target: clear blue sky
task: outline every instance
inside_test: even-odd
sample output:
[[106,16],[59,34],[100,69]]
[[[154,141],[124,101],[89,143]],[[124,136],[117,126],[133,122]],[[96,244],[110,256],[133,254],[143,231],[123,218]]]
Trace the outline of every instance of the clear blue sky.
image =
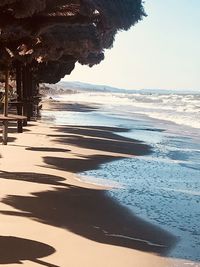
[[87,82],[95,84],[103,84],[122,88],[133,89],[152,88],[175,89],[191,89],[200,90],[200,0],[146,0],[145,9],[148,16],[127,32],[122,32],[118,33],[114,46],[111,50],[106,51],[105,59],[101,64],[91,68],[77,64],[75,69],[70,76],[66,76],[64,80]]

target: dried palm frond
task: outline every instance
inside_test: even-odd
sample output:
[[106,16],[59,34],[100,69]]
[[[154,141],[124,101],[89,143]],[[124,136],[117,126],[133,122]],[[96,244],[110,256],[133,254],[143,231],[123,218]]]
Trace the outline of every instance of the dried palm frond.
[[56,82],[66,74],[70,74],[73,69],[76,61],[91,66],[101,62],[104,58],[104,50],[112,47],[116,33],[120,30],[126,30],[142,19],[145,14],[141,0],[45,0],[1,0],[0,5],[0,64],[2,72],[5,65],[14,63],[17,61],[27,65],[34,69],[34,76],[37,81],[45,81],[45,79],[49,81]]

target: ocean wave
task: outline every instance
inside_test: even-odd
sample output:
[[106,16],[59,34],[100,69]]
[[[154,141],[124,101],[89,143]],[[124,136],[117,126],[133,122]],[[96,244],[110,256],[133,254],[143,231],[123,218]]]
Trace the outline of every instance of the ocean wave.
[[66,100],[70,101],[81,101],[86,102],[103,104],[105,109],[110,110],[114,109],[119,111],[122,113],[133,113],[142,114],[152,118],[161,120],[168,121],[178,124],[200,129],[200,94],[179,94],[175,93],[169,94],[162,94],[159,89],[159,92],[149,93],[144,93],[143,91],[139,91],[135,93],[111,93],[91,92],[87,92],[76,94],[66,96]]

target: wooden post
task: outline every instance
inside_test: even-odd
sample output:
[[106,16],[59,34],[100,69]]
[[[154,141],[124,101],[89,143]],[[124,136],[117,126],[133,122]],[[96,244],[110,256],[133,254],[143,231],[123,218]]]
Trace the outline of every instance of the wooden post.
[[[16,81],[17,97],[17,103],[18,101],[17,108],[17,113],[18,115],[22,115],[22,111],[23,107],[22,102],[22,70],[21,65],[18,61],[17,63],[16,68]],[[17,122],[17,126],[18,130],[17,128],[18,133],[22,133],[23,131],[23,125],[22,120],[18,120]]]
[[27,65],[26,68],[27,84],[27,101],[28,99],[27,106],[27,120],[29,121],[31,120],[32,112],[32,77],[30,69],[30,66]]
[[32,71],[30,68],[29,72],[30,70],[30,110],[31,108],[30,115],[33,120],[34,114],[34,89],[35,91],[34,84]]
[[[6,118],[8,115],[8,98],[9,76],[9,71],[7,68],[5,78],[5,89],[4,106],[3,114]],[[8,121],[4,120],[6,121],[3,121],[3,132],[2,139],[3,145],[7,145],[8,133]]]
[[40,117],[39,102],[40,102],[39,99],[39,82],[38,84],[35,80],[34,82],[34,89],[35,105],[34,104],[35,112],[35,119],[38,119]]
[[[23,66],[22,71],[22,80],[23,96],[23,115],[26,116],[27,116],[27,79],[26,66]],[[27,120],[24,120],[23,123],[24,126],[27,126]]]

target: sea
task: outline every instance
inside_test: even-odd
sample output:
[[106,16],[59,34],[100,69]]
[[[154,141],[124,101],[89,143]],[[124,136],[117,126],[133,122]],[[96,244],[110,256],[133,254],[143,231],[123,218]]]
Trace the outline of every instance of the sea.
[[128,128],[128,132],[116,133],[123,136],[139,140],[151,146],[153,152],[149,155],[126,158],[103,164],[97,169],[83,172],[78,175],[80,179],[86,182],[111,186],[108,194],[117,201],[129,208],[133,213],[171,233],[179,240],[173,250],[169,252],[169,257],[192,260],[200,263],[200,92],[188,92],[156,90],[139,90],[134,92],[117,93],[107,92],[82,92],[74,94],[51,96],[55,99],[72,103],[91,104],[99,108],[90,112],[58,111],[42,111],[42,119],[47,122],[51,116],[51,123],[62,125],[110,126]]

